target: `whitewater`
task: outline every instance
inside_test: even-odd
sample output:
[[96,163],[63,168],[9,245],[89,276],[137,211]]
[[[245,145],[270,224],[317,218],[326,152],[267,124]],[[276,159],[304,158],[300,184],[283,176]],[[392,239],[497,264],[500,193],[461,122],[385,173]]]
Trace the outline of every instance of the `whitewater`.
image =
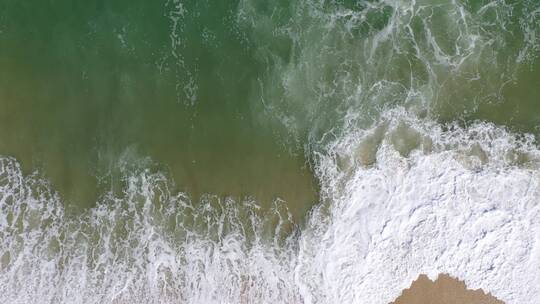
[[[535,132],[496,121],[483,107],[505,102],[504,87],[520,81],[520,71],[536,62],[540,53],[540,3],[533,1],[384,0],[351,2],[299,1],[284,5],[291,11],[284,16],[251,0],[241,0],[234,15],[238,29],[257,46],[256,57],[266,68],[253,85],[261,95],[253,98],[260,116],[268,117],[282,145],[302,148],[319,186],[319,200],[300,223],[292,219],[287,201],[276,199],[271,208],[263,208],[254,199],[236,200],[206,193],[199,202],[176,190],[175,179],[153,159],[127,150],[114,162],[124,188],[102,192],[94,206],[80,213],[70,211],[42,171],[23,174],[20,161],[7,155],[0,158],[0,303],[358,303],[383,304],[391,302],[422,273],[434,279],[442,272],[466,282],[468,288],[481,288],[507,303],[531,304],[540,303],[540,151]],[[182,55],[184,19],[190,12],[180,0],[168,1],[171,48],[186,81],[176,87],[189,104],[197,103],[195,72],[189,71]]]

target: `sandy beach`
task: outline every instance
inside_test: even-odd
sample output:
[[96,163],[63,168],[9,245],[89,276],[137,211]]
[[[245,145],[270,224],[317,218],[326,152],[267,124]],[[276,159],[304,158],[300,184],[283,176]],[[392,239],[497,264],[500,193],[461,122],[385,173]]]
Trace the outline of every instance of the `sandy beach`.
[[504,302],[487,293],[480,289],[476,290],[467,289],[465,283],[446,274],[441,274],[435,281],[431,281],[426,275],[420,275],[412,284],[410,288],[404,290],[400,296],[392,304],[503,304]]

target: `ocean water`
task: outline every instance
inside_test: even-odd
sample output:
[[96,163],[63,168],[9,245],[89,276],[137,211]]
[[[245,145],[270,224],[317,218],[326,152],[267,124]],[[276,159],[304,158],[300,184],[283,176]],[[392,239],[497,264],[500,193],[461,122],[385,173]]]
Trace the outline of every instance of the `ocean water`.
[[326,1],[322,0],[124,1],[0,1],[0,303],[389,303],[422,272],[433,278],[442,271],[465,281],[470,288],[481,288],[508,303],[538,303],[540,299],[540,105],[540,2],[533,0],[394,0]]

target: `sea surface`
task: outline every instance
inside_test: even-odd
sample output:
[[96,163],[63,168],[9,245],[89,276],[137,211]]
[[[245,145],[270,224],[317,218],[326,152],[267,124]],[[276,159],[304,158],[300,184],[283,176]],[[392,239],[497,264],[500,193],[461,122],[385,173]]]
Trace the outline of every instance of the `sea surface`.
[[531,304],[540,303],[540,19],[540,0],[166,0],[39,0],[0,0],[0,303],[390,303],[422,272],[434,280],[440,272],[451,275],[508,303]]

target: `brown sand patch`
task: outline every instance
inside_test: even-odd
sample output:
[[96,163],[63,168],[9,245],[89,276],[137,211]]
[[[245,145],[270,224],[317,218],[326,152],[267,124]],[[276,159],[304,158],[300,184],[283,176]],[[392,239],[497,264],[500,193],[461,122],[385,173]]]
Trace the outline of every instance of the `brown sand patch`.
[[413,282],[410,288],[403,290],[402,294],[392,303],[394,304],[504,304],[504,303],[488,293],[487,295],[482,289],[474,290],[467,289],[466,284],[445,274],[441,274],[433,283],[426,275],[420,275],[417,280]]

